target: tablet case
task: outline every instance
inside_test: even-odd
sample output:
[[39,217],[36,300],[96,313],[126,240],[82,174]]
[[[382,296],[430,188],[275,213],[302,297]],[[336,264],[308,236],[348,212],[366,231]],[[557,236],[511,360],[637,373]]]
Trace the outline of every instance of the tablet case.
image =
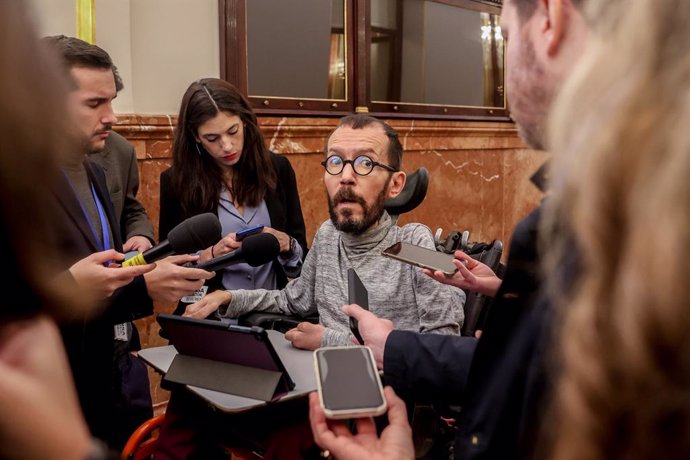
[[215,321],[196,319],[160,313],[156,318],[178,352],[163,380],[162,385],[168,387],[172,384],[185,384],[264,401],[271,401],[293,389],[295,385],[270,341],[267,333],[263,328],[237,326]]

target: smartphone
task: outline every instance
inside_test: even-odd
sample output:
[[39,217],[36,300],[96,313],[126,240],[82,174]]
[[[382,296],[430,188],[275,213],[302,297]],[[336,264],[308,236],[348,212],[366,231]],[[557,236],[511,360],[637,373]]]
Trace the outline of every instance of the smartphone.
[[259,225],[257,226],[251,227],[247,229],[236,232],[236,238],[235,236],[236,241],[240,242],[241,241],[245,238],[251,235],[253,235],[259,233],[263,231],[264,227],[263,225]]
[[440,271],[449,276],[453,275],[457,271],[457,267],[453,263],[454,257],[450,254],[419,246],[404,242],[398,242],[383,251],[382,255],[390,257],[403,262],[434,271]]
[[376,416],[386,412],[387,406],[383,392],[383,388],[371,349],[364,346],[353,346],[349,347],[325,347],[317,349],[314,353],[316,378],[320,403],[327,418],[334,419],[343,419]]
[[[368,292],[361,280],[353,268],[348,268],[348,304],[356,304],[366,310],[369,310],[368,299]],[[349,321],[350,328],[354,336],[356,337],[360,344],[365,344],[358,330],[358,323],[356,319],[350,316]]]

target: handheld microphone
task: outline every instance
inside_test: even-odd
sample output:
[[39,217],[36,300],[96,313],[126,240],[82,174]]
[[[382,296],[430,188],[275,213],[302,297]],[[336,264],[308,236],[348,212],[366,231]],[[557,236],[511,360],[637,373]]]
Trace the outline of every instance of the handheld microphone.
[[253,267],[263,265],[271,261],[277,257],[280,251],[280,246],[276,237],[269,233],[262,233],[246,237],[242,242],[241,247],[235,250],[204,262],[201,262],[191,266],[209,271],[216,271],[231,265],[244,262]]
[[222,235],[221,225],[217,216],[213,213],[204,213],[189,218],[180,223],[169,232],[166,239],[157,245],[124,261],[121,266],[129,266],[142,265],[150,263],[173,254],[185,254],[204,249],[220,240]]

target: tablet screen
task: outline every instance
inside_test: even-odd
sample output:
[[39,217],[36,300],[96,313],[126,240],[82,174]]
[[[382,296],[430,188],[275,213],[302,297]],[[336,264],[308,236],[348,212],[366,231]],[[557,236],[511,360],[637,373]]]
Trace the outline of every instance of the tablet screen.
[[217,321],[197,319],[160,313],[156,319],[168,336],[171,344],[175,346],[178,353],[207,359],[263,369],[284,372],[285,370],[267,335],[266,331],[261,328],[252,328],[227,324]]

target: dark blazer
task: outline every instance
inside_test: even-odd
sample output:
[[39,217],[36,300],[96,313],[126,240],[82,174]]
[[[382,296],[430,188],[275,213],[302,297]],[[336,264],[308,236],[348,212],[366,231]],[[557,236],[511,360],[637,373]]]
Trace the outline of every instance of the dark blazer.
[[[113,400],[119,392],[119,388],[113,388],[114,382],[111,377],[113,365],[113,325],[137,319],[154,313],[152,302],[148,295],[144,279],[141,275],[131,283],[117,291],[88,318],[82,318],[62,327],[61,332],[84,414],[93,435],[105,439],[114,429],[112,420]],[[77,261],[99,250],[98,245],[85,217],[80,204],[65,176],[59,174],[54,185],[54,226],[51,230],[57,239],[65,265],[58,269],[66,269]],[[109,226],[113,229],[113,248],[122,251],[122,245],[114,209],[110,200],[104,173],[98,166],[86,159],[85,168],[97,194],[104,206]]]
[[387,341],[384,354],[384,379],[397,390],[409,397],[428,400],[431,394],[435,401],[462,405],[458,424],[460,428],[456,436],[455,457],[465,459],[513,459],[531,455],[537,428],[534,424],[542,407],[543,399],[545,365],[544,356],[551,317],[551,309],[545,298],[541,296],[537,250],[537,231],[541,207],[517,225],[512,239],[503,282],[489,310],[481,338],[424,335],[398,331],[392,332]]
[[[306,256],[307,250],[306,233],[296,181],[295,173],[286,157],[280,155],[272,154],[272,159],[277,175],[277,185],[276,190],[267,192],[265,200],[271,221],[271,226],[277,230],[284,232],[296,239],[304,251],[302,256]],[[204,211],[200,209],[193,213],[185,213],[180,205],[180,201],[172,187],[172,167],[162,173],[160,177],[160,199],[159,236],[162,241],[172,228],[187,218]],[[275,260],[272,265],[276,273],[279,288],[284,287],[287,282],[287,278],[279,262]]]
[[153,229],[145,208],[136,198],[139,186],[139,181],[136,154],[132,145],[123,137],[115,132],[111,132],[106,141],[105,147],[103,151],[89,155],[89,159],[100,166],[105,172],[108,189],[118,222],[123,242],[133,236],[144,236],[154,243]]

